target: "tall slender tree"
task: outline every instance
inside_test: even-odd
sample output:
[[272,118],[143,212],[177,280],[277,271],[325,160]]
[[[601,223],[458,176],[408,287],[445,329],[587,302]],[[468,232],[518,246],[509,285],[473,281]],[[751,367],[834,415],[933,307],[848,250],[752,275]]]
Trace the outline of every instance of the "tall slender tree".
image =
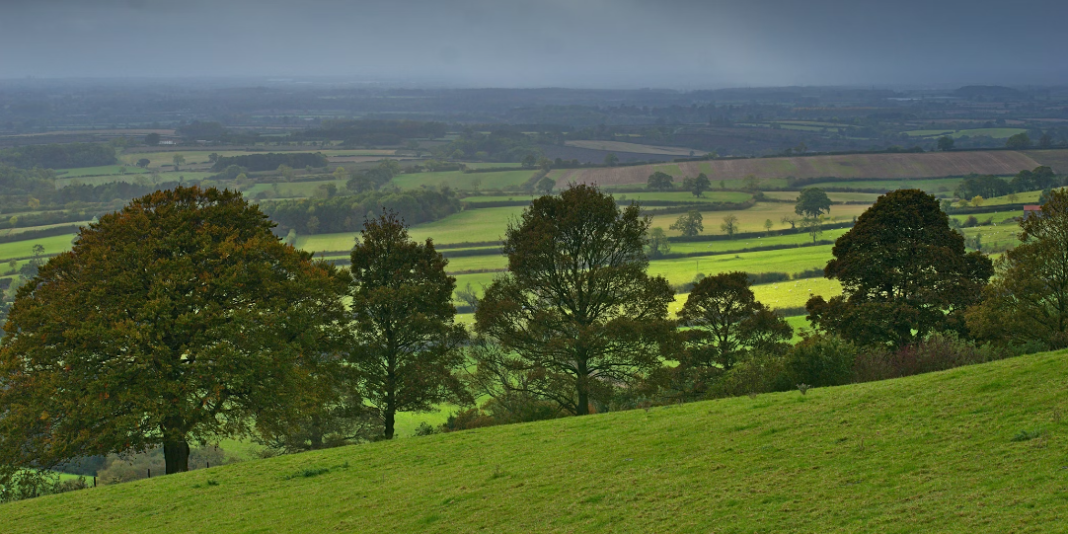
[[17,294],[0,351],[0,466],[47,468],[78,456],[140,451],[162,444],[168,474],[188,470],[189,443],[251,434],[254,423],[287,416],[322,399],[334,365],[343,315],[343,284],[336,269],[282,243],[271,233],[272,223],[237,192],[192,187],[157,192],[137,200],[82,230],[72,250],[51,259]]
[[394,438],[396,412],[429,410],[435,404],[451,400],[469,401],[455,372],[463,363],[462,345],[467,339],[466,328],[454,322],[456,310],[452,302],[456,279],[445,274],[446,259],[435,249],[431,240],[421,244],[409,239],[405,224],[393,212],[385,212],[378,218],[366,221],[361,238],[351,252],[353,334],[356,342],[350,353],[351,362],[357,369],[365,398],[379,413],[384,423],[383,438]]
[[491,355],[478,361],[479,372],[517,377],[504,386],[556,402],[562,408],[576,415],[588,415],[591,399],[607,401],[615,389],[641,380],[661,365],[659,347],[675,331],[666,311],[675,294],[665,278],[647,275],[648,260],[643,250],[650,221],[641,216],[637,204],[620,210],[613,198],[592,187],[578,184],[556,196],[536,199],[518,221],[509,226],[504,248],[509,260],[509,274],[495,281],[486,292],[476,311],[476,330],[499,341],[504,350],[485,352]]

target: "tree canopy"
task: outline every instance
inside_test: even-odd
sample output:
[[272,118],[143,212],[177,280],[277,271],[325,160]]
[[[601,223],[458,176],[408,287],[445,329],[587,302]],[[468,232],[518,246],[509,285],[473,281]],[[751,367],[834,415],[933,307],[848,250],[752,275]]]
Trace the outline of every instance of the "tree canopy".
[[685,178],[683,182],[683,189],[690,191],[695,197],[701,197],[703,193],[711,188],[711,183],[707,176],[701,172],[698,176],[693,178],[689,177]]
[[381,217],[366,221],[359,241],[351,252],[353,334],[356,342],[350,353],[350,360],[357,369],[364,397],[379,413],[384,423],[383,436],[388,440],[394,436],[395,416],[397,412],[427,410],[437,403],[466,397],[454,372],[464,361],[460,346],[467,340],[466,328],[454,322],[456,310],[451,301],[456,279],[445,274],[446,259],[435,249],[430,239],[422,244],[409,240],[406,227],[394,213],[385,212]]
[[827,302],[821,297],[813,297],[807,304],[809,319],[816,326],[862,344],[885,343],[901,347],[923,338],[930,332],[948,330],[964,332],[963,310],[979,300],[982,289],[993,272],[990,260],[978,252],[965,253],[964,238],[949,227],[947,215],[942,211],[936,198],[920,190],[910,189],[895,191],[880,197],[874,205],[861,215],[852,229],[837,240],[832,252],[834,257],[825,267],[825,277],[842,281],[843,293]]
[[591,400],[607,402],[618,388],[640,381],[660,365],[659,345],[672,335],[673,327],[667,316],[667,305],[674,300],[674,292],[664,277],[650,277],[646,272],[648,261],[643,250],[649,225],[636,204],[620,209],[612,197],[586,185],[576,185],[555,196],[537,198],[507,230],[504,250],[508,257],[508,276],[496,280],[487,290],[476,311],[476,331],[499,341],[503,351],[487,351],[478,361],[479,373],[514,378],[501,386],[553,401],[571,414],[588,415]]
[[704,231],[703,222],[703,216],[699,210],[691,210],[679,216],[676,222],[669,226],[669,229],[679,231],[682,236],[689,237],[693,237],[698,235]]
[[674,178],[670,175],[660,171],[656,171],[648,177],[647,184],[648,189],[663,191],[672,190],[674,187]]
[[822,189],[812,187],[802,189],[795,205],[795,213],[805,217],[816,218],[825,213],[829,213],[832,203],[828,196]]
[[344,288],[336,269],[277,241],[265,216],[236,192],[191,187],[162,191],[134,200],[120,212],[109,214],[82,230],[72,250],[50,260],[33,279],[19,289],[0,347],[0,466],[46,469],[75,457],[137,451],[163,445],[167,473],[188,470],[189,443],[250,434],[256,422],[282,418],[305,404],[321,400],[335,361],[343,310],[340,297]]
[[1068,192],[1058,190],[1051,192],[1040,214],[1030,214],[1019,220],[1021,244],[1006,252],[996,263],[997,275],[985,289],[982,303],[971,308],[966,312],[968,328],[979,338],[1018,344],[1034,342],[1049,348],[1062,348],[1068,345]]

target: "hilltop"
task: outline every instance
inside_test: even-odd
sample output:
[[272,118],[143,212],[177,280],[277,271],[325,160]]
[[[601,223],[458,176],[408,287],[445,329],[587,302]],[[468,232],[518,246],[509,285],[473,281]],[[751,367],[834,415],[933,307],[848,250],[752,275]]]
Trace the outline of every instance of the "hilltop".
[[6,533],[77,532],[468,532],[482,529],[491,532],[1048,532],[1062,528],[1068,517],[1068,421],[1068,352],[1033,355],[897,380],[722,400],[483,429],[260,460],[2,505],[0,515]]

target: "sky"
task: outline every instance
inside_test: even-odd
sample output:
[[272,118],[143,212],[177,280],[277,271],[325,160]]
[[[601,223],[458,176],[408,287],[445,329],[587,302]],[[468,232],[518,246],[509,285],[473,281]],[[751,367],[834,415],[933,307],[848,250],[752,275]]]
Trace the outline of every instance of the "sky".
[[0,0],[0,78],[39,78],[334,77],[366,81],[472,87],[705,88],[802,85],[846,85],[892,87],[978,84],[1037,85],[1068,84],[1068,37],[1062,27],[1068,16],[1068,0],[924,0],[722,0],[373,0]]

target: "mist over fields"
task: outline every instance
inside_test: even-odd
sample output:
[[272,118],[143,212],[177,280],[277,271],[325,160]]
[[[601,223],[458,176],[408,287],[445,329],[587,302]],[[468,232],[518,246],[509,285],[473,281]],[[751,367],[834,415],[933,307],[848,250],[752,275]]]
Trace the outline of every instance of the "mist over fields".
[[699,88],[778,85],[821,85],[1056,84],[1068,80],[1068,61],[1063,53],[1062,24],[1068,12],[1068,3],[1057,1],[850,2],[838,0],[792,2],[768,0],[703,2],[680,0],[657,2],[618,0],[492,2],[487,0],[342,2],[335,0],[281,1],[39,0],[0,1],[0,78],[331,76],[378,83],[497,87],[644,87]]

